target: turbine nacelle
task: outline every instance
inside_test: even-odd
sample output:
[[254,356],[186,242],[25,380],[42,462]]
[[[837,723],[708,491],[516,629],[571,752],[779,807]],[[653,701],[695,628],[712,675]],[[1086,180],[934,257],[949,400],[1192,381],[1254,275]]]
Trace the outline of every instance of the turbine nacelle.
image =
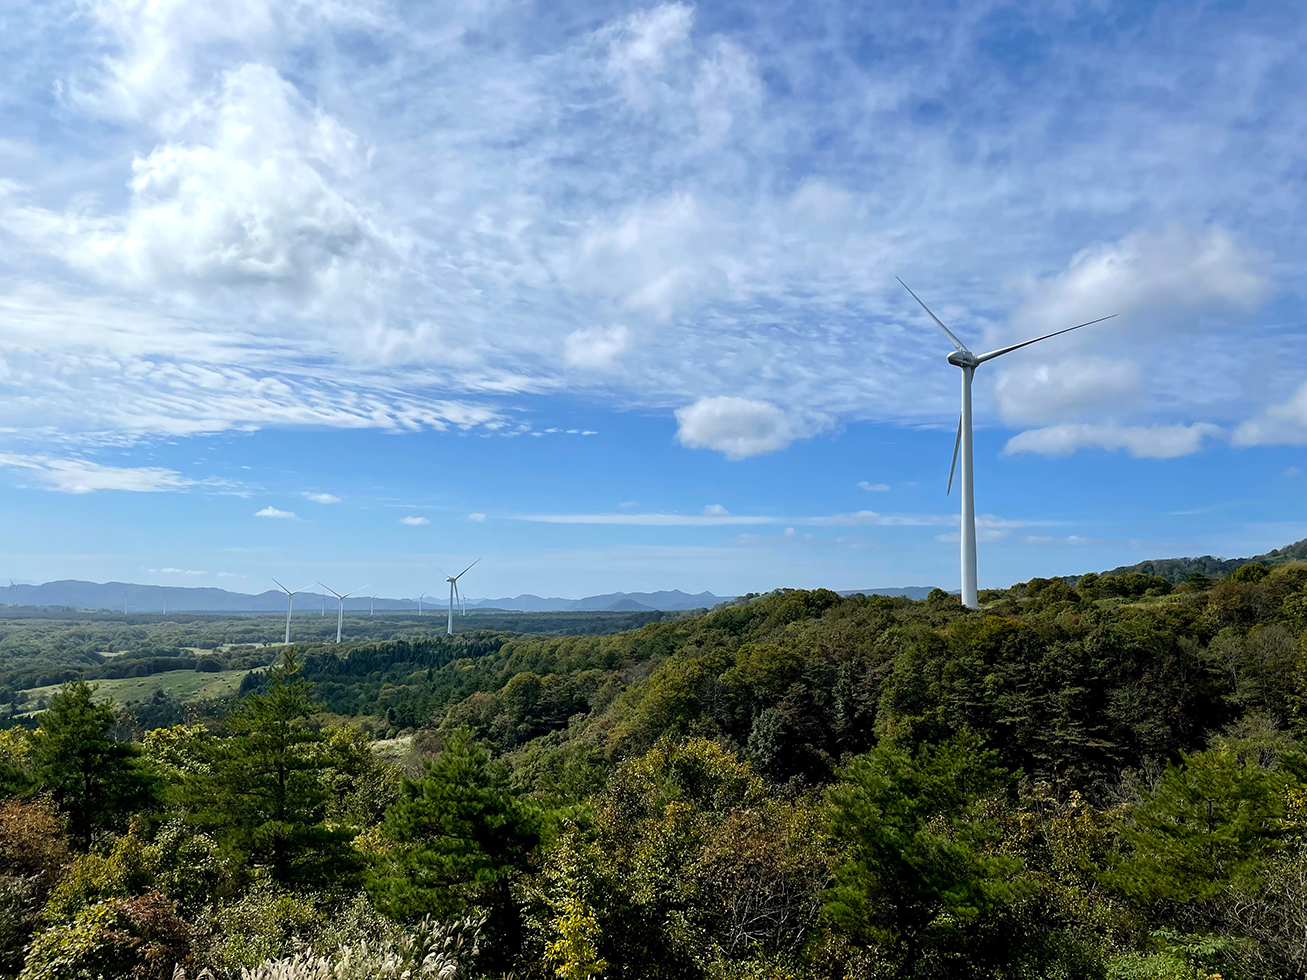
[[948,354],[947,359],[949,363],[962,368],[975,368],[981,363],[977,356],[968,350],[958,350]]

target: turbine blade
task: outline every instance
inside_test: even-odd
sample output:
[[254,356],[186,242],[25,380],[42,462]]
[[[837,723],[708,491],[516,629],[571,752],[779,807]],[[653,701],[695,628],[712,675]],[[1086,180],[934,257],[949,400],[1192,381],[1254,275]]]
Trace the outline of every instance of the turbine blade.
[[982,354],[977,357],[977,364],[981,363],[1018,349],[1083,327],[1114,318],[1118,314],[1113,314],[1102,317],[1020,343]]
[[967,348],[939,319],[910,288],[902,279],[896,276],[896,278],[921,306],[947,336],[955,347],[957,351],[966,352]]
[[479,558],[476,560],[456,576],[454,578],[455,583],[463,575],[482,559]]
[[281,590],[290,594],[290,590],[287,589],[284,585],[274,578],[271,578],[274,582]]
[[950,471],[948,485],[946,495],[951,494],[951,485],[953,481],[959,451],[962,432],[962,417],[960,415]]

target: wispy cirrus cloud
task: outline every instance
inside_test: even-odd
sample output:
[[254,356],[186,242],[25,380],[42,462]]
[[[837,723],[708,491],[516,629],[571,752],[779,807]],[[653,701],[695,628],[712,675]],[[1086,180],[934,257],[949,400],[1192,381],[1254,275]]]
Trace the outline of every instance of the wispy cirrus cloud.
[[[1286,4],[1184,17],[1168,11],[1123,30],[1113,9],[1026,8],[1030,51],[1010,63],[993,43],[1004,24],[984,5],[907,4],[890,13],[831,3],[798,30],[791,7],[757,4],[743,20],[676,2],[623,11],[583,2],[560,12],[487,5],[232,2],[213,9],[107,0],[77,11],[32,4],[6,21],[13,119],[0,205],[5,424],[23,435],[105,442],[278,426],[508,431],[523,421],[511,395],[577,392],[677,419],[682,444],[742,458],[774,451],[849,420],[948,425],[955,412],[954,377],[939,361],[935,335],[890,277],[903,269],[967,338],[1014,339],[1103,312],[1121,312],[1120,324],[1006,358],[981,382],[979,416],[1019,426],[1248,424],[1236,446],[1292,436],[1276,411],[1303,381],[1302,366],[1272,356],[1285,342],[1260,317],[1269,296],[1292,285],[1302,248],[1293,218],[1307,201],[1300,168],[1307,73],[1296,51],[1303,15]],[[880,38],[874,60],[858,38]]]
[[119,467],[82,459],[8,453],[0,453],[0,466],[14,471],[20,483],[42,489],[74,494],[83,494],[102,491],[143,492],[173,492],[190,490],[203,482],[185,477],[173,470],[156,467]]
[[[528,522],[554,524],[690,527],[768,525],[823,527],[882,526],[887,527],[945,526],[958,523],[958,515],[910,514],[884,514],[869,510],[825,515],[754,515],[732,514],[721,508],[719,512],[710,507],[700,514],[657,513],[596,513],[524,514],[508,515],[509,519]],[[989,515],[978,515],[977,526],[1012,528],[1040,522],[1013,521]]]

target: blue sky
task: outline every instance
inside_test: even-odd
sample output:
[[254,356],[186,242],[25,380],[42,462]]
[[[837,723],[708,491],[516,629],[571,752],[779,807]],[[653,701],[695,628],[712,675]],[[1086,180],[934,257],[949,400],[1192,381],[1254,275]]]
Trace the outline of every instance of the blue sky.
[[0,19],[0,430],[0,576],[33,582],[66,576],[263,590],[271,577],[408,596],[439,585],[435,571],[486,556],[466,583],[469,596],[680,589],[730,594],[779,586],[957,585],[955,498],[944,497],[959,382],[940,335],[893,279],[900,274],[966,341],[983,350],[1113,312],[1118,318],[985,365],[976,386],[981,586],[1178,554],[1249,554],[1307,536],[1302,507],[1307,419],[1303,308],[1307,15],[1295,4],[561,4],[104,0],[8,6]]

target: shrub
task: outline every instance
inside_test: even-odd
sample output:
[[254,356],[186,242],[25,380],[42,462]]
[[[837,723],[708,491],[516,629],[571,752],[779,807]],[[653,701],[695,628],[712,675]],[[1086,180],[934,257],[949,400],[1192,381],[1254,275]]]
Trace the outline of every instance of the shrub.
[[177,914],[175,905],[157,892],[143,896],[100,902],[83,909],[70,921],[47,928],[31,944],[19,980],[98,980],[102,977],[129,980],[172,980],[177,965],[189,962],[192,952],[192,930]]

